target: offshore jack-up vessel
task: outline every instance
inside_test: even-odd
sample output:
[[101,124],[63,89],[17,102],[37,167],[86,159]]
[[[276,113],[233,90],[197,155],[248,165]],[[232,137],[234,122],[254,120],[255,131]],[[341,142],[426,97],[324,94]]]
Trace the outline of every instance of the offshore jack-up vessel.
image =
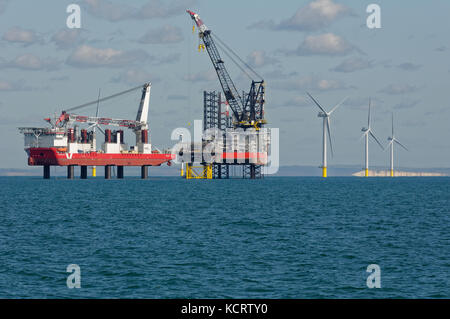
[[[156,148],[152,149],[147,121],[151,87],[149,83],[106,97],[62,111],[61,116],[55,116],[53,121],[49,117],[44,120],[49,123],[50,127],[41,128],[35,127],[19,127],[20,132],[24,134],[25,150],[28,155],[28,166],[43,166],[43,177],[46,179],[50,178],[50,166],[67,166],[67,178],[74,178],[74,166],[80,166],[82,179],[87,178],[87,167],[92,166],[92,175],[96,176],[96,166],[105,166],[105,179],[111,178],[111,167],[117,167],[117,178],[123,178],[124,166],[141,166],[141,178],[146,178],[148,174],[148,166],[159,166],[164,163],[170,165],[175,156],[168,151],[161,151]],[[98,104],[103,101],[108,100],[142,88],[142,95],[137,113],[136,120],[129,120],[98,117]],[[91,105],[97,103],[97,116],[84,116],[71,113],[76,110]],[[136,145],[128,147],[124,140],[124,132],[122,128],[132,129],[136,137]],[[96,128],[104,134],[104,142],[100,150],[96,150]],[[118,130],[102,129],[99,125],[120,127]],[[79,130],[79,126],[83,123],[87,128]]]

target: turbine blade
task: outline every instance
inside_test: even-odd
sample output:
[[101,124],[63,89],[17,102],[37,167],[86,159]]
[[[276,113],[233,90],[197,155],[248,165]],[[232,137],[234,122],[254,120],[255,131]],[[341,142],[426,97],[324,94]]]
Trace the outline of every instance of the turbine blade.
[[102,134],[105,135],[105,131],[97,124],[95,126],[99,129]]
[[97,103],[96,113],[96,117],[98,117],[99,109],[99,105],[101,92],[101,88],[99,88],[98,98]]
[[334,155],[332,143],[331,135],[330,124],[330,120],[328,116],[327,118],[327,128],[328,136],[330,147],[332,158]]
[[409,151],[405,146],[401,144],[398,140],[394,139],[395,143],[396,143],[406,150],[407,151]]
[[330,115],[341,105],[349,98],[347,97],[345,97],[342,101],[333,108],[328,114]]
[[361,136],[358,141],[360,141],[364,138],[367,133],[367,132],[368,131],[364,132]]
[[384,151],[384,147],[382,145],[373,133],[372,131],[369,131],[371,136]]
[[371,109],[371,101],[369,98],[369,104],[368,119],[368,127],[370,130],[370,123]]
[[383,151],[384,151],[388,150],[392,143],[393,143],[392,140],[390,141],[389,142],[386,148],[383,149]]
[[394,136],[394,116],[392,112],[392,139]]
[[323,112],[326,114],[327,114],[327,113],[323,107],[317,102],[319,101],[317,101],[307,92],[306,92],[307,94],[312,100],[321,110]]

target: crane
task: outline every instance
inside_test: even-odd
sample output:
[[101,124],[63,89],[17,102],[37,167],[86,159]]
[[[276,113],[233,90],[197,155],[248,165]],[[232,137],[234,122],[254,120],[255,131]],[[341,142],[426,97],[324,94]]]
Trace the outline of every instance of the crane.
[[[50,118],[44,119],[55,127],[60,127],[67,126],[69,123],[78,122],[86,123],[92,125],[106,125],[119,126],[137,130],[144,130],[148,129],[147,119],[148,115],[148,109],[149,105],[151,84],[146,82],[146,84],[121,92],[103,98],[70,108],[62,112],[60,116],[56,120],[54,124],[52,123]],[[69,112],[111,99],[136,90],[142,88],[142,95],[136,118],[136,120],[115,119],[95,116],[84,116]]]
[[[200,18],[199,15],[187,9],[187,12],[198,27],[199,33],[199,37],[203,42],[202,48],[206,48],[212,63],[218,76],[221,86],[228,104],[232,111],[234,120],[233,124],[235,128],[239,127],[245,129],[252,127],[258,130],[266,123],[264,116],[265,92],[265,84],[263,79],[255,72],[232,50],[215,35],[215,37],[218,41],[223,49],[228,49],[233,54],[250,70],[260,78],[259,82],[252,79],[251,86],[249,92],[240,95],[227,70],[218,50],[215,42],[212,36],[212,32],[207,27]],[[225,52],[231,60],[235,63],[248,75],[227,52]]]

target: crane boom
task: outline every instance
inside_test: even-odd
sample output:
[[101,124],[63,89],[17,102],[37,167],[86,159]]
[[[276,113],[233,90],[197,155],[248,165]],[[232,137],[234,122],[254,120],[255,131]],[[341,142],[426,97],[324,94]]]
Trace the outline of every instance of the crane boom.
[[99,102],[103,102],[107,100],[115,98],[125,94],[136,90],[143,87],[141,85],[118,93],[99,99],[73,107],[70,108],[65,110],[66,112],[73,111],[77,109],[83,108],[94,104],[98,104]]
[[211,31],[206,26],[197,14],[189,10],[187,11],[196,24],[199,30],[199,36],[203,41],[217,74],[226,99],[235,117],[239,122],[244,120],[244,109],[242,100],[232,80],[225,67],[224,63],[214,42],[211,35]]
[[[63,126],[70,122],[85,122],[91,124],[111,125],[116,126],[121,126],[138,130],[145,130],[149,128],[147,123],[150,95],[151,83],[144,83],[146,84],[125,91],[114,94],[110,96],[67,109],[68,111],[63,111],[55,123],[55,126]],[[142,95],[136,118],[136,120],[112,119],[111,118],[83,116],[66,112],[82,108],[97,103],[97,106],[100,101],[105,101],[139,89],[142,88]],[[50,123],[50,118],[46,120]],[[97,112],[98,114],[98,107]]]
[[78,115],[70,113],[66,113],[66,122],[80,122],[90,124],[108,125],[125,127],[135,129],[146,125],[146,123],[138,121],[129,120],[123,119],[116,119],[101,117],[86,116]]
[[[258,129],[267,122],[264,119],[265,89],[265,84],[263,79],[256,81],[252,80],[250,91],[241,97],[226,68],[215,43],[213,39],[211,31],[203,22],[197,14],[189,10],[186,10],[199,29],[199,36],[202,40],[217,74],[226,99],[233,113],[235,120],[233,124],[236,127],[241,127],[245,129],[251,127]],[[222,44],[242,61],[236,54],[223,43],[220,39],[216,37]],[[248,65],[244,63],[247,67],[257,75]],[[229,56],[235,64],[234,59]]]

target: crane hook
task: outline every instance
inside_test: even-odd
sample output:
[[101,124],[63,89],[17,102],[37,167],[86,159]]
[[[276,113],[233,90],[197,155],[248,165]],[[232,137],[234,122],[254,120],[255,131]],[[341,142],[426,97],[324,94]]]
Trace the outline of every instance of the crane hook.
[[198,47],[198,52],[204,51],[205,49],[205,45],[203,44],[199,44]]

